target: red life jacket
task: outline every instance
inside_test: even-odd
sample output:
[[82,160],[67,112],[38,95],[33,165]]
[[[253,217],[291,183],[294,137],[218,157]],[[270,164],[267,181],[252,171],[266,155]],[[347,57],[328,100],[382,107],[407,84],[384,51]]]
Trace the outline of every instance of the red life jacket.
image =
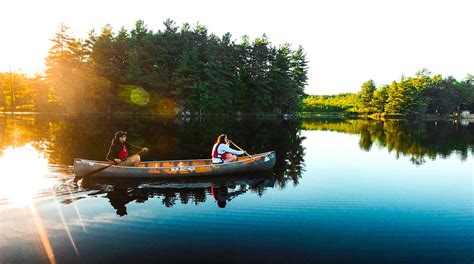
[[213,146],[212,153],[212,158],[218,158],[222,160],[222,155],[224,154],[219,154],[217,150],[218,149],[218,145],[221,145],[217,143]]
[[119,154],[119,159],[122,159],[123,160],[127,158],[128,156],[128,154],[127,149],[125,143],[124,145],[123,143],[122,148]]

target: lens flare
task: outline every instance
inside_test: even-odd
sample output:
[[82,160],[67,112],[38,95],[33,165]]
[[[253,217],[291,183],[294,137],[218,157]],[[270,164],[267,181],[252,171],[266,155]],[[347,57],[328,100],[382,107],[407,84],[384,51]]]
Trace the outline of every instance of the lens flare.
[[150,94],[143,88],[139,86],[129,85],[121,85],[120,88],[119,93],[119,97],[126,102],[133,105],[145,106],[146,105],[150,102]]
[[5,199],[13,204],[22,205],[30,203],[38,194],[40,190],[48,187],[48,182],[44,177],[48,172],[48,160],[45,158],[44,153],[41,153],[30,144],[19,147],[9,147],[3,150],[3,156],[0,157],[0,201]]
[[130,96],[132,103],[143,106],[143,105],[147,105],[150,100],[150,97],[148,93],[145,89],[141,88],[136,88],[132,90]]
[[175,117],[179,110],[178,108],[178,104],[174,100],[166,98],[161,98],[163,99],[159,99],[157,103],[157,108],[156,112],[161,115],[167,117]]

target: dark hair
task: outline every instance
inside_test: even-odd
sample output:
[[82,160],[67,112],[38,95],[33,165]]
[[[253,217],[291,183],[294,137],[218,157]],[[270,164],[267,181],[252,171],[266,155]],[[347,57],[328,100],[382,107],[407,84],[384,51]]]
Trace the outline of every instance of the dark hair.
[[115,134],[115,138],[117,138],[117,139],[123,136],[127,136],[127,132],[123,131],[117,131]]
[[220,135],[219,135],[216,141],[216,144],[220,144],[225,143],[225,139],[227,136],[226,134],[222,134]]
[[112,140],[111,144],[117,143],[119,142],[119,138],[123,136],[127,136],[127,132],[123,131],[117,131],[115,134],[113,139]]
[[225,208],[227,203],[227,201],[225,200],[223,201],[218,201],[217,204],[219,208]]
[[127,210],[125,206],[120,206],[122,207],[117,208],[116,213],[118,215],[121,217],[125,215],[127,215]]

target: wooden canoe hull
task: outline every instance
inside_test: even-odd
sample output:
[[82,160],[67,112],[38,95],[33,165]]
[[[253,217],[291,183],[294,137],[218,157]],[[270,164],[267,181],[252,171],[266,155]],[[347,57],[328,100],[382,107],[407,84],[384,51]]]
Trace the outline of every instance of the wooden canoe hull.
[[[185,177],[208,176],[263,171],[271,170],[274,166],[276,161],[276,156],[274,151],[252,155],[252,157],[239,157],[238,161],[218,164],[212,164],[210,159],[187,160],[154,161],[142,162],[136,167],[124,166],[119,166],[113,165],[90,176],[93,177],[133,178],[143,177],[150,178],[172,178]],[[74,170],[77,177],[80,177],[111,164],[107,162],[79,159],[74,159]]]

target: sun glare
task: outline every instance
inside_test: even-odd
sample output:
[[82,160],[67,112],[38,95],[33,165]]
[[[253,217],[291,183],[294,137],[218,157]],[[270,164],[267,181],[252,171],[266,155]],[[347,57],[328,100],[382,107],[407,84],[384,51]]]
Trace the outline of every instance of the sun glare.
[[17,205],[24,205],[29,203],[36,196],[41,189],[46,188],[48,182],[44,177],[48,172],[48,162],[47,158],[30,144],[19,147],[9,147],[3,150],[3,154],[0,158],[0,201],[6,199],[7,201]]

